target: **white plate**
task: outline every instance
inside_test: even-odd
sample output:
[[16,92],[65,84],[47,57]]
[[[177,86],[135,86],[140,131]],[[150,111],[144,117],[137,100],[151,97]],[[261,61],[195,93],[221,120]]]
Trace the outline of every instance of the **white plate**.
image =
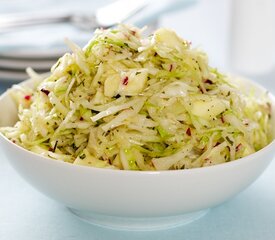
[[3,82],[15,82],[13,83],[17,82],[22,81],[28,77],[26,73],[24,72],[18,72],[8,71],[0,70],[0,81]]
[[28,60],[10,59],[4,59],[0,57],[0,69],[14,70],[18,70],[25,71],[25,69],[28,67],[34,68],[32,69],[44,70],[48,71],[51,67],[55,63],[57,59],[55,60],[35,60]]
[[15,72],[17,71],[0,70],[0,84],[1,82],[12,83],[17,83],[24,80],[28,78],[28,76],[26,72],[25,71],[21,71]]
[[[64,38],[66,37],[79,44],[84,44],[91,38],[92,32],[86,32],[78,29],[68,24],[54,24],[52,25],[42,25],[19,29],[15,31],[3,33],[1,34],[0,43],[0,55],[4,55],[12,57],[36,58],[39,57],[55,58],[68,50],[67,46],[64,43]],[[5,1],[1,4],[0,13],[2,17],[14,14],[30,14],[57,13],[78,12],[82,12],[88,14],[93,14],[94,10],[114,0],[89,1],[83,0],[78,1],[70,0],[62,0],[56,1],[52,0],[42,1],[22,0],[14,0],[12,1]]]
[[14,60],[12,59],[19,60],[50,60],[57,59],[65,53],[66,52],[65,48],[64,50],[60,49],[50,49],[52,50],[46,49],[22,49],[24,48],[20,49],[5,51],[0,52],[0,58],[3,59],[7,59]]

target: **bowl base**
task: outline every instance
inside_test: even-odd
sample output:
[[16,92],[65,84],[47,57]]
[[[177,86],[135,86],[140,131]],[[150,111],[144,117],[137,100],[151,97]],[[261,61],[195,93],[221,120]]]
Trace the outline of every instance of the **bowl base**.
[[178,226],[188,224],[204,216],[210,209],[207,209],[195,212],[188,213],[180,215],[163,217],[134,218],[125,217],[109,216],[91,212],[81,211],[69,208],[70,212],[71,212],[76,216],[82,220],[91,224],[107,228],[116,230],[133,231],[149,231],[160,230],[177,227]]

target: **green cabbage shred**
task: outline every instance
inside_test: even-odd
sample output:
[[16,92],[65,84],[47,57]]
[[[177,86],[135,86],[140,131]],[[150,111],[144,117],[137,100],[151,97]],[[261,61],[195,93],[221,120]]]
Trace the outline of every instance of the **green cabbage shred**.
[[94,167],[127,170],[162,170],[185,169],[209,166],[239,159],[255,152],[266,146],[271,141],[270,130],[271,105],[267,95],[259,96],[246,93],[231,83],[229,78],[209,66],[206,54],[197,49],[193,49],[188,41],[183,40],[172,31],[167,29],[160,29],[148,37],[142,37],[143,29],[120,24],[116,29],[96,29],[94,37],[83,49],[67,40],[72,52],[62,56],[52,68],[50,76],[46,77],[33,89],[15,85],[11,91],[17,103],[19,120],[13,127],[2,127],[1,132],[15,143],[31,151],[50,158],[75,164]]

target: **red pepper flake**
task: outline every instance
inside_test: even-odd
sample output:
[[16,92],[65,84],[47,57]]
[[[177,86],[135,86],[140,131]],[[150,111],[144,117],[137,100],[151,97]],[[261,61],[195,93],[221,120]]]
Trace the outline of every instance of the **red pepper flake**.
[[27,95],[23,98],[28,101],[31,99],[31,95]]
[[218,142],[213,146],[215,147],[221,144],[222,143]]
[[156,53],[155,51],[154,56],[157,56],[157,52]]
[[199,89],[201,93],[204,93],[203,88],[202,90],[201,86],[199,86]]
[[123,82],[123,85],[126,85],[124,86],[128,85],[129,79],[127,75],[123,80],[122,84]]
[[84,120],[83,117],[80,117],[80,121],[83,121]]
[[236,152],[240,150],[242,146],[242,144],[240,142],[236,147]]
[[191,129],[189,127],[186,131],[186,134],[189,136],[191,136]]
[[170,64],[169,72],[171,72],[173,68],[173,64]]
[[14,140],[11,141],[14,143],[16,143],[16,141]]
[[39,90],[48,96],[50,92],[51,91],[41,88],[43,89]]
[[135,36],[136,35],[136,31],[132,30],[131,29],[131,34]]
[[226,123],[225,122],[223,115],[221,115],[221,119],[222,123]]
[[206,79],[204,82],[211,85],[212,84],[214,83],[209,79]]

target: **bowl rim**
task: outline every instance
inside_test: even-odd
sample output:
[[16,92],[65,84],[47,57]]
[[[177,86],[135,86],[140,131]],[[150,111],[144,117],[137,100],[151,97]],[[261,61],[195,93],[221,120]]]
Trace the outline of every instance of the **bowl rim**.
[[[266,152],[275,147],[275,133],[273,133],[273,140],[267,145],[263,148],[251,154],[241,158],[227,162],[209,166],[193,168],[188,169],[166,170],[153,170],[145,171],[131,170],[127,170],[104,168],[96,168],[98,167],[79,165],[59,160],[51,159],[53,158],[43,156],[37,153],[32,152],[26,149],[21,146],[14,143],[6,137],[0,132],[0,138],[7,142],[7,144],[11,144],[19,150],[31,155],[36,158],[40,161],[47,161],[51,164],[57,164],[57,166],[80,169],[82,171],[91,171],[99,173],[117,174],[129,175],[135,176],[136,175],[151,175],[160,176],[164,175],[187,174],[195,173],[207,171],[214,171],[221,168],[228,167],[234,167],[240,164],[244,164],[252,160],[257,157],[262,155]],[[230,74],[226,74],[230,79],[239,80],[243,81],[247,83],[252,83],[253,87],[263,92],[267,92],[269,98],[275,107],[275,95],[274,95],[260,84],[250,79],[236,75]],[[27,84],[34,83],[37,79],[27,79],[19,84],[15,84],[23,86]],[[8,88],[0,97],[0,102],[3,98],[7,97],[12,88]],[[48,73],[41,75],[46,77]],[[38,79],[39,83],[42,79]],[[237,81],[233,81],[234,84]],[[273,159],[269,160],[272,161]]]

